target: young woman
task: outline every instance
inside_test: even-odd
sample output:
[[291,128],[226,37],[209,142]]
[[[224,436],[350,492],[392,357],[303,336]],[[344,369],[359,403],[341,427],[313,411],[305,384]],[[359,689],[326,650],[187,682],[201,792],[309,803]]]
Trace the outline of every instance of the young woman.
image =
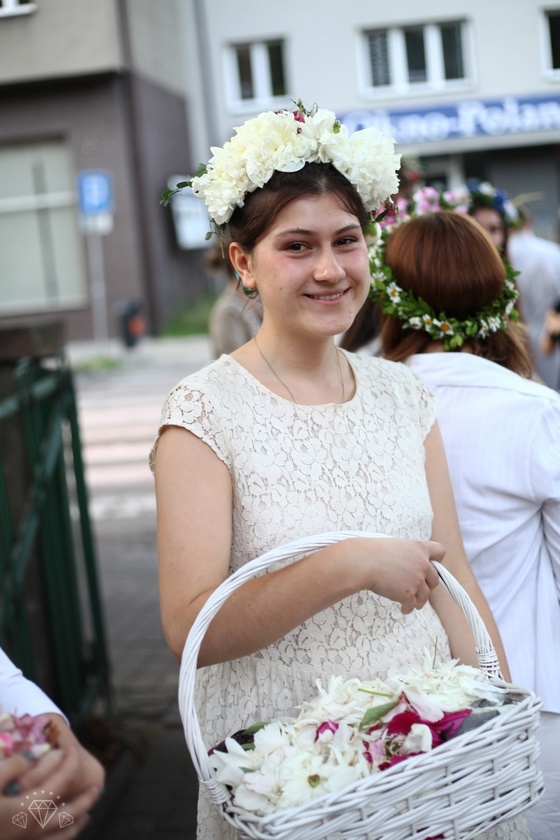
[[[201,646],[198,707],[205,741],[210,747],[248,721],[285,716],[314,692],[316,679],[332,673],[360,677],[385,674],[390,666],[419,660],[426,648],[474,662],[470,635],[462,615],[438,585],[430,559],[442,560],[467,589],[483,614],[506,668],[504,655],[492,616],[468,566],[462,546],[432,396],[405,367],[377,359],[354,357],[337,349],[333,338],[348,328],[366,298],[370,284],[365,231],[370,211],[397,189],[394,174],[398,164],[390,142],[371,129],[348,137],[332,113],[299,111],[263,115],[242,127],[239,148],[232,141],[216,153],[205,177],[193,180],[193,189],[205,198],[216,226],[228,221],[232,239],[229,256],[246,289],[259,291],[264,321],[255,339],[179,383],[167,399],[154,461],[156,483],[162,617],[169,646],[179,658],[191,623],[212,591],[235,569],[269,549],[302,536],[337,530],[381,531],[387,539],[352,538],[247,583],[230,597],[211,625]],[[199,838],[232,837],[232,832],[203,792],[199,801]],[[498,836],[524,837],[523,820],[517,833]]]
[[405,362],[439,398],[438,420],[444,441],[466,554],[496,619],[504,643],[514,683],[527,686],[542,698],[541,733],[541,768],[545,776],[545,797],[526,814],[534,840],[560,836],[560,663],[558,656],[560,643],[560,396],[550,389],[529,379],[532,368],[523,331],[506,316],[512,304],[511,283],[505,276],[504,264],[487,236],[468,217],[448,212],[419,217],[403,224],[387,239],[385,282],[400,299],[392,304],[377,287],[385,313],[381,334],[384,358]]

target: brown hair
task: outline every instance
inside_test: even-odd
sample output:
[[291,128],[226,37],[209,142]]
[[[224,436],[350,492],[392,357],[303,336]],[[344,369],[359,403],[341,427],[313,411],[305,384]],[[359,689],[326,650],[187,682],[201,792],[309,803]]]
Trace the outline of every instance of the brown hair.
[[[504,284],[505,270],[497,250],[485,232],[466,215],[446,211],[422,215],[400,225],[389,237],[386,248],[386,262],[391,268],[399,285],[425,300],[437,313],[462,320],[472,315],[500,295]],[[489,334],[485,339],[467,339],[463,346],[474,354],[491,360],[525,377],[532,376],[532,362],[524,329],[510,321],[505,330]],[[405,328],[401,321],[391,316],[384,316],[381,334],[384,356],[390,360],[401,361],[413,354],[426,352],[434,339],[425,332]]]
[[235,209],[229,222],[229,230],[233,241],[238,242],[246,252],[251,252],[282,210],[291,202],[299,197],[331,194],[338,199],[342,207],[357,218],[364,231],[370,219],[361,198],[354,186],[332,164],[313,162],[305,164],[303,168],[295,172],[283,172],[275,171],[270,179],[264,186],[248,194],[243,207]]

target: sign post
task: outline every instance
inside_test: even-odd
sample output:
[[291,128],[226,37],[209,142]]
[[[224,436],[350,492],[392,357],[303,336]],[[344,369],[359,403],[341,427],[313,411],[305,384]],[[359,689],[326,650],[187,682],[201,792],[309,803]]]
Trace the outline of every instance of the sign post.
[[93,334],[95,341],[108,341],[109,331],[102,237],[112,232],[113,228],[113,186],[111,173],[103,171],[88,171],[79,173],[77,182],[80,218],[80,228],[86,237],[86,242],[92,309]]

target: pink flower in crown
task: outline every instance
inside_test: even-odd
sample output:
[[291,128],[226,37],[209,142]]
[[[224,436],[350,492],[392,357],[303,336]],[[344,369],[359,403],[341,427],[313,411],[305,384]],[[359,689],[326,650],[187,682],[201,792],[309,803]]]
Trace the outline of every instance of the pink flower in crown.
[[422,214],[432,212],[440,209],[439,194],[435,188],[427,186],[420,189],[414,194],[414,198],[416,205],[416,214]]

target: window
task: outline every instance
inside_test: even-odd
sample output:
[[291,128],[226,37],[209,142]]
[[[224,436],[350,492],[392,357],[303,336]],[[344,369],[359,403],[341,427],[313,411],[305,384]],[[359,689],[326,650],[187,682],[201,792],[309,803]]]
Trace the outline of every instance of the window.
[[80,239],[77,227],[73,176],[67,149],[62,140],[0,147],[0,293],[0,315],[17,314],[33,311],[46,311],[85,305],[87,300]]
[[546,13],[548,35],[549,57],[550,55],[549,69],[555,71],[560,71],[560,10],[556,11],[551,11]]
[[284,46],[281,40],[233,45],[227,50],[225,71],[227,95],[231,106],[243,109],[243,105],[253,108],[268,105],[276,99],[284,99],[287,93],[284,64]]
[[369,31],[365,33],[367,68],[366,87],[377,95],[386,90],[390,94],[442,89],[463,85],[468,82],[465,66],[464,30],[466,25],[461,21],[411,26]]
[[5,16],[11,16],[27,14],[31,13],[37,10],[37,4],[28,0],[0,0],[0,17]]

